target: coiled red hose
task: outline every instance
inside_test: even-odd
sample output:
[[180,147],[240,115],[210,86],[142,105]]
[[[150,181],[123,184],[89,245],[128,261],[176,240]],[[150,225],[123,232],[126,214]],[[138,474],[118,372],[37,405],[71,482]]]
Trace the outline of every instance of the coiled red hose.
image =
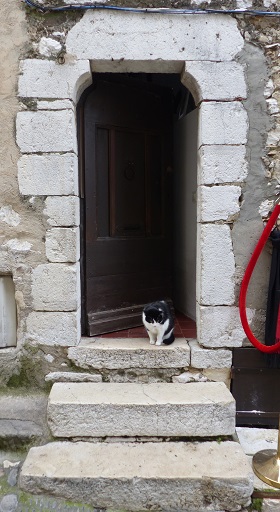
[[280,348],[280,341],[271,346],[267,346],[260,342],[254,335],[249,326],[246,310],[246,298],[248,286],[256,263],[265,244],[273,228],[280,213],[280,204],[277,203],[271,215],[255,248],[245,272],[241,285],[239,303],[239,309],[241,322],[246,335],[253,346],[262,352],[267,353],[272,353],[279,352]]

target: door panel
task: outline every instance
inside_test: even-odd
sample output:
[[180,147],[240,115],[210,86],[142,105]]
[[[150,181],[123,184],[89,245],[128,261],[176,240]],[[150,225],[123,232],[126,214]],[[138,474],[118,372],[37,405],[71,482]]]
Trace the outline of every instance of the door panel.
[[84,101],[82,119],[84,166],[84,299],[86,334],[91,335],[141,325],[141,308],[149,301],[171,297],[171,259],[172,249],[170,221],[172,207],[170,174],[166,172],[171,165],[170,141],[172,125],[172,119],[170,95],[164,88],[125,83],[109,82],[103,78],[96,81]]

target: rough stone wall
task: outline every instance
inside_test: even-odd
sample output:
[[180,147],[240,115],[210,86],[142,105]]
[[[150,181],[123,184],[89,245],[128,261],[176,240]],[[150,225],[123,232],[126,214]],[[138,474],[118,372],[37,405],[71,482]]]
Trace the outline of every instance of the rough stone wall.
[[[18,312],[18,349],[0,350],[0,359],[4,383],[14,371],[18,371],[17,358],[25,339],[42,341],[50,331],[53,343],[66,346],[77,343],[79,316],[79,218],[76,147],[75,142],[75,109],[80,77],[84,75],[83,87],[90,82],[89,62],[93,46],[83,46],[83,39],[92,35],[76,32],[83,13],[54,13],[43,15],[27,8],[15,0],[8,5],[1,3],[0,10],[3,29],[1,33],[1,107],[2,125],[0,209],[1,244],[0,261],[0,274],[12,274],[15,283]],[[243,337],[236,310],[240,283],[250,254],[263,228],[263,221],[274,201],[280,177],[279,141],[280,137],[278,100],[279,96],[279,37],[278,18],[235,16],[244,45],[233,63],[188,63],[182,76],[188,87],[195,78],[196,84],[192,91],[198,103],[205,100],[201,107],[201,119],[223,118],[231,129],[235,118],[240,117],[239,131],[220,134],[211,132],[211,126],[204,124],[204,130],[199,135],[204,145],[200,152],[200,161],[205,163],[206,175],[202,172],[199,192],[201,232],[202,240],[219,238],[231,273],[226,276],[219,300],[210,296],[213,291],[205,279],[201,292],[202,302],[208,306],[201,310],[200,319],[204,350],[196,345],[192,346],[193,358],[201,358],[196,368],[218,368],[217,361],[226,347],[226,368],[231,367],[230,347],[242,345]],[[261,337],[271,252],[266,248],[258,264],[248,298],[255,333]],[[234,154],[219,155],[226,161],[231,178],[215,175],[215,161],[211,169],[211,144],[236,144]],[[248,98],[243,92],[231,95],[231,76],[239,77],[233,87],[243,91],[243,84],[239,74],[239,63],[244,67]],[[116,41],[112,37],[112,48],[104,48],[108,64],[96,61],[97,70],[116,70],[109,57]],[[206,7],[252,7],[248,2],[217,2]],[[199,45],[191,51],[204,54],[202,60],[210,60],[198,27]],[[246,156],[243,152],[247,126],[242,105],[247,112],[249,124]],[[158,71],[167,70],[175,71],[174,64],[159,63]],[[277,8],[277,4],[266,1],[257,8]],[[217,247],[213,246],[208,253],[214,264]],[[161,51],[159,34],[155,32],[155,46]],[[18,145],[24,155],[20,157],[17,177]],[[184,47],[181,51],[182,63],[188,54]],[[98,43],[102,49],[102,33],[98,32]],[[141,61],[143,47],[135,50]],[[75,45],[80,40],[78,61]],[[15,121],[17,112],[17,145],[15,131]],[[55,170],[60,165],[60,181]],[[153,30],[152,14],[148,22]],[[196,25],[198,18],[192,17],[192,24]],[[153,6],[161,6],[161,2],[154,1]],[[130,5],[118,0],[117,5]],[[205,7],[203,3],[196,2],[196,6]],[[176,2],[176,7],[182,7],[182,2]],[[213,182],[208,180],[213,171]],[[17,98],[18,86],[21,104]],[[7,369],[9,359],[12,365]]]

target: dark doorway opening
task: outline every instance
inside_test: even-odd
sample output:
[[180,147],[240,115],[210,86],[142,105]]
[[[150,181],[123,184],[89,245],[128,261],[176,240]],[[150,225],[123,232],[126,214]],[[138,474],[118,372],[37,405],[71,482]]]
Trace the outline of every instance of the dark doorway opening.
[[[177,195],[181,193],[182,177],[177,181],[177,176],[182,175],[186,162],[182,154],[185,150],[185,131],[181,132],[179,126],[195,108],[193,97],[181,83],[178,74],[130,74],[98,73],[93,75],[93,85],[85,91],[78,106],[81,213],[82,319],[82,331],[84,335],[95,335],[141,325],[141,311],[145,303],[162,298],[171,300],[176,308],[176,296],[182,302],[184,283],[180,283],[180,271],[175,270],[183,264],[176,255],[182,248],[180,240],[182,226],[186,230],[185,220],[180,220],[181,212],[185,217],[184,198],[180,198],[182,213],[176,205]],[[197,146],[190,148],[196,154]],[[197,129],[193,137],[197,138]]]

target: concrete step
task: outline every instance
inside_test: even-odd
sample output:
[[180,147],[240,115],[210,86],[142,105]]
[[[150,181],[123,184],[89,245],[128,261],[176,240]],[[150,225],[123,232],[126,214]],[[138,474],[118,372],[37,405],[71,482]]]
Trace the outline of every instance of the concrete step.
[[57,437],[94,437],[117,436],[185,436],[224,436],[233,434],[235,429],[235,401],[224,383],[208,382],[187,384],[163,383],[140,384],[136,383],[125,384],[121,383],[55,383],[52,388],[49,399],[48,408],[48,417],[49,425],[53,435]]
[[157,369],[166,368],[187,368],[190,363],[190,349],[186,339],[182,338],[176,339],[174,343],[170,345],[155,346],[150,344],[148,338],[127,339],[115,338],[94,338],[83,338],[81,343],[76,347],[70,347],[68,350],[68,357],[75,365],[84,369],[108,369],[113,370],[137,368],[153,368]]
[[46,493],[89,504],[99,509],[127,510],[136,512],[152,510],[174,512],[209,512],[225,510],[236,511],[249,504],[253,488],[253,477],[251,467],[239,444],[228,441],[220,444],[216,442],[194,443],[122,443],[56,442],[31,449],[23,465],[20,477],[20,486],[23,490],[33,493]]

